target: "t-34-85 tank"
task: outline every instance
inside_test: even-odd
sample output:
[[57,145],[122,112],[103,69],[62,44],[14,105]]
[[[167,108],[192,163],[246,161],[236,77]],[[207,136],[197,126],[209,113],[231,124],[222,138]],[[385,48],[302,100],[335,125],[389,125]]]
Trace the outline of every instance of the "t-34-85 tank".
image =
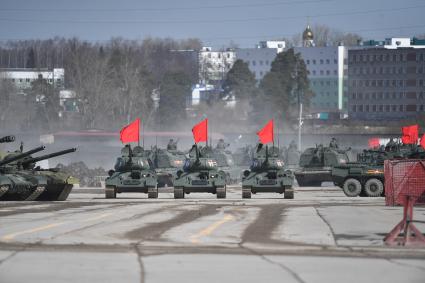
[[178,171],[174,180],[174,198],[184,198],[185,193],[188,194],[192,192],[206,192],[216,194],[218,198],[226,198],[226,177],[224,172],[217,169],[217,161],[215,160],[213,152],[211,148],[207,146],[203,147],[199,147],[195,143],[189,153],[189,158],[186,159],[183,169]]
[[7,154],[0,163],[0,200],[26,200],[49,201],[61,201],[66,200],[68,196],[77,180],[67,174],[60,172],[57,168],[43,169],[35,166],[36,162],[77,151],[73,148],[37,157],[31,157],[31,154],[44,150],[44,146],[39,147],[26,152],[22,152],[22,145],[21,150]]
[[116,198],[116,193],[131,192],[147,193],[149,198],[158,198],[157,176],[147,155],[148,155],[141,146],[137,146],[132,149],[130,145],[126,145],[121,151],[122,156],[118,157],[114,169],[108,172],[109,176],[105,181],[105,198]]
[[300,156],[299,169],[294,172],[297,181],[299,186],[321,186],[322,182],[332,182],[331,171],[333,166],[336,166],[350,162],[351,156],[350,148],[342,150],[337,147],[336,143],[331,142],[330,147],[325,147],[321,144],[315,147],[306,149]]
[[242,185],[242,198],[251,198],[251,193],[255,194],[258,192],[273,192],[283,194],[285,199],[293,199],[294,197],[293,183],[294,179],[293,173],[285,168],[283,159],[279,153],[279,149],[275,147],[268,148],[268,146],[265,147],[261,144],[259,144],[251,165],[250,170],[245,170],[243,174]]
[[150,157],[156,172],[158,180],[158,187],[164,187],[165,185],[169,186],[173,186],[173,176],[175,176],[176,172],[183,167],[186,156],[183,152],[176,149],[159,149],[155,147],[151,150]]

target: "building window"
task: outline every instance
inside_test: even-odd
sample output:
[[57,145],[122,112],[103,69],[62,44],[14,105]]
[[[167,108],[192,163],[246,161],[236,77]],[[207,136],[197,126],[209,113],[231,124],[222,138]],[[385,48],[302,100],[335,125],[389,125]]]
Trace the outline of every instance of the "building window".
[[309,65],[310,64],[310,60],[306,60],[306,64]]
[[368,100],[370,99],[370,97],[369,93],[366,93],[365,95],[365,99]]
[[327,75],[330,75],[330,71],[328,69],[326,72]]
[[252,65],[255,66],[256,66],[256,61],[252,61]]
[[326,59],[326,64],[330,64],[330,60],[328,59]]
[[314,66],[316,64],[316,60],[313,59],[312,62]]
[[404,109],[403,105],[399,105],[399,111],[402,112],[404,111]]
[[259,62],[260,65],[263,65],[263,61],[261,59]]
[[419,110],[420,111],[424,111],[424,105],[420,105]]
[[365,105],[365,112],[369,112],[370,111],[369,107],[370,109],[369,105]]
[[372,107],[372,111],[375,112],[376,112],[376,105],[373,105]]
[[27,77],[26,82],[30,82],[30,79],[28,78]]
[[390,105],[386,105],[385,107],[385,111],[388,112],[390,112]]
[[379,112],[383,112],[383,105],[379,105]]
[[320,64],[323,64],[324,60],[323,62],[323,59],[320,59]]
[[356,105],[353,105],[352,107],[352,111],[355,112],[356,112],[357,109],[355,108],[357,108]]
[[322,70],[320,70],[320,75],[324,75],[324,71]]
[[269,65],[269,61],[267,59],[265,62],[266,65]]
[[316,75],[316,71],[314,69],[312,72],[313,75]]
[[397,110],[397,109],[396,105],[392,105],[392,112],[396,112]]

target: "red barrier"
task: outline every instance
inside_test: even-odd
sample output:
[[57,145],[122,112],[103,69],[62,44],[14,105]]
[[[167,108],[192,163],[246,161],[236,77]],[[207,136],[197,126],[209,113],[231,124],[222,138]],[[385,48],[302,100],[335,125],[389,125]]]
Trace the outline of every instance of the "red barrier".
[[425,245],[425,236],[415,227],[413,217],[413,207],[415,203],[420,202],[425,203],[425,160],[386,160],[384,166],[386,205],[395,205],[400,204],[404,205],[404,212],[402,221],[397,224],[388,235],[384,238],[384,242],[388,245]]

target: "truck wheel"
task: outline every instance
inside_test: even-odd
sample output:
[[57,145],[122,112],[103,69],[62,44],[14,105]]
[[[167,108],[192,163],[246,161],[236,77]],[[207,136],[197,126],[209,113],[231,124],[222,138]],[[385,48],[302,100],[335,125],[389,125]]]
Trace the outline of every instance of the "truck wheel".
[[158,198],[158,187],[149,187],[148,190],[148,198]]
[[362,186],[359,180],[352,178],[350,178],[346,180],[343,185],[343,191],[347,197],[354,197],[359,196],[362,190]]
[[177,199],[181,199],[185,197],[184,194],[184,189],[181,187],[174,187],[174,198]]
[[365,184],[364,190],[365,192],[368,197],[377,197],[381,196],[384,190],[384,188],[383,184],[379,179],[373,178],[371,179],[369,179]]
[[107,186],[106,188],[105,186],[105,198],[107,199],[116,198],[116,192],[115,187],[111,186]]
[[220,187],[216,188],[216,192],[217,198],[223,199],[226,198],[226,184],[224,187]]
[[242,187],[242,198],[251,198],[251,188],[249,187]]
[[288,186],[289,187],[285,188],[284,193],[284,199],[294,199],[294,190],[293,188]]

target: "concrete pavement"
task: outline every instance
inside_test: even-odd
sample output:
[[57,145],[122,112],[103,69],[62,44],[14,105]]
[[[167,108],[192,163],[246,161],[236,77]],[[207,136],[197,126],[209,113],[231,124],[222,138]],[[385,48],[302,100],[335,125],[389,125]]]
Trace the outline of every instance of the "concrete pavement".
[[[159,199],[149,199],[143,194],[120,194],[116,200],[106,200],[102,194],[72,193],[66,202],[0,202],[0,282],[123,282],[283,282],[422,282],[425,277],[425,249],[411,248],[390,248],[383,245],[382,239],[401,219],[403,210],[399,207],[385,207],[383,198],[347,198],[338,188],[332,187],[297,189],[294,200],[284,200],[281,194],[258,194],[247,200],[241,200],[240,186],[229,189],[227,199],[218,200],[212,194],[191,194],[180,200],[175,200],[171,191],[160,193]],[[425,208],[415,208],[415,217],[425,222]],[[425,225],[417,224],[421,230],[425,232]]]

